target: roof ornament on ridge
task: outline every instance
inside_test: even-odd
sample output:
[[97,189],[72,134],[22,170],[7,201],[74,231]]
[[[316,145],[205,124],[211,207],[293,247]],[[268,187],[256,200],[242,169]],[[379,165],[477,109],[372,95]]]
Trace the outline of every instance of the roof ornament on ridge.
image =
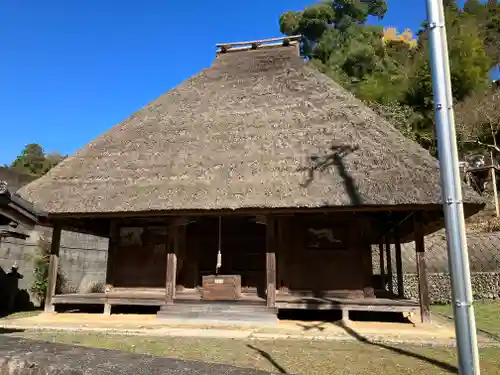
[[224,43],[220,43],[216,44],[217,49],[217,54],[231,52],[243,51],[262,48],[270,48],[282,46],[287,46],[294,45],[299,43],[302,36],[300,35],[296,35],[292,36],[288,36],[265,39],[259,40],[238,42]]

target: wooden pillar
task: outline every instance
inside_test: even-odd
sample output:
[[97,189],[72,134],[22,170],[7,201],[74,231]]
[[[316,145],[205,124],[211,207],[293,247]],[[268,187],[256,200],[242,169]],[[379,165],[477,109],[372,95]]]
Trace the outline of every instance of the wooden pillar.
[[267,307],[272,308],[276,307],[276,257],[275,253],[276,239],[276,218],[269,216],[266,219],[267,226],[266,227],[266,267],[267,303]]
[[112,287],[115,281],[115,276],[116,272],[115,269],[117,253],[119,242],[119,238],[120,234],[118,224],[117,226],[117,221],[112,219],[110,223],[110,229],[108,247],[107,263],[106,274],[106,283],[105,292],[104,315],[111,315],[111,306],[108,302],[107,291],[108,293],[108,285]]
[[416,259],[418,276],[419,286],[419,297],[421,317],[422,323],[429,323],[431,319],[430,316],[430,303],[428,285],[425,252],[425,247],[422,220],[422,213],[415,213],[414,218],[414,229],[416,253]]
[[393,284],[392,262],[391,251],[391,240],[389,232],[385,237],[386,243],[387,272],[388,290],[391,294],[394,293]]
[[56,224],[53,229],[52,236],[50,254],[50,258],[48,272],[48,281],[46,293],[45,304],[45,312],[54,312],[53,297],[56,292],[58,270],[59,254],[61,235],[62,230],[60,225]]
[[169,232],[167,248],[167,254],[166,277],[166,285],[165,304],[173,304],[175,296],[176,285],[177,263],[177,257],[179,241],[178,240],[178,226],[173,225],[169,228]]
[[397,288],[399,298],[404,298],[404,282],[403,275],[402,256],[402,252],[400,238],[397,227],[395,230],[394,234],[395,248],[396,264],[397,284]]

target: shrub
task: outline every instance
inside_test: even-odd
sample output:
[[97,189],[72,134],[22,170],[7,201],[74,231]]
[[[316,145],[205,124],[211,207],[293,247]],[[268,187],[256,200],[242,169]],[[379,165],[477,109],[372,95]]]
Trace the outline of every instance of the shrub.
[[[50,258],[50,254],[51,242],[42,236],[38,239],[37,249],[37,253],[34,258],[34,279],[30,289],[31,292],[39,302],[41,306],[44,304],[48,285],[48,277]],[[60,293],[66,283],[64,275],[58,270],[57,274],[56,289],[56,293]]]

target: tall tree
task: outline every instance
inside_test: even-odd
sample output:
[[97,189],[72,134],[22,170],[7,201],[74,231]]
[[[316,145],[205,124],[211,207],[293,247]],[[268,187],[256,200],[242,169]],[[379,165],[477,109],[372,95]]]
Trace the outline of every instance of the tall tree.
[[40,176],[48,172],[53,167],[63,160],[66,157],[58,153],[53,153],[45,154],[43,148],[38,144],[28,144],[10,166],[11,168],[36,176]]
[[[300,34],[304,35],[302,52],[313,65],[365,101],[380,113],[396,122],[403,133],[417,140],[425,147],[432,150],[435,145],[433,118],[433,93],[429,62],[429,42],[425,23],[416,41],[408,30],[399,35],[395,29],[385,29],[368,25],[367,21],[370,16],[383,17],[387,10],[386,0],[335,0],[310,6],[301,11],[284,13],[280,18],[280,30],[287,35]],[[489,84],[488,73],[492,64],[483,42],[483,28],[474,12],[480,11],[485,13],[484,19],[491,19],[492,9],[496,11],[496,4],[487,9],[485,4],[469,0],[465,10],[460,9],[456,0],[445,0],[453,89],[455,101],[460,101],[485,89]],[[410,121],[409,125],[401,125],[406,120]]]
[[495,0],[488,1],[487,3],[476,0],[467,0],[464,5],[464,12],[475,17],[477,23],[485,46],[485,50],[488,56],[492,59],[494,63],[500,63],[500,3]]
[[25,173],[36,175],[41,175],[43,172],[45,164],[45,154],[43,148],[38,144],[28,144],[23,150],[19,156],[15,159],[11,166],[11,168],[17,169]]
[[350,35],[356,34],[356,29],[348,31],[353,25],[364,25],[369,16],[373,16],[383,18],[387,10],[387,5],[385,0],[336,0],[332,2],[323,2],[307,7],[302,11],[287,11],[280,16],[279,22],[281,32],[287,35],[300,34],[304,35],[304,53],[308,56],[312,52],[317,43],[319,43],[324,34],[335,29],[348,32],[341,36],[335,32],[329,37],[336,36],[341,37],[337,42],[341,42],[343,37],[349,38]]

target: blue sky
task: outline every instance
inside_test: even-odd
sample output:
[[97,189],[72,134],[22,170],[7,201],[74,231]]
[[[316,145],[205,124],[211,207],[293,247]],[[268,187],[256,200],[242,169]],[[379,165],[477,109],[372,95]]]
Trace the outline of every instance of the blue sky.
[[[155,98],[210,64],[215,56],[215,43],[279,36],[278,16],[286,10],[298,10],[315,2],[295,0],[285,1],[274,0],[246,2],[223,0],[206,1],[116,0],[4,0],[0,6],[0,85],[0,111],[1,117],[0,164],[10,164],[27,143],[39,143],[48,152],[72,153]],[[417,29],[425,17],[425,0],[389,0],[389,12],[382,24],[402,29],[406,27]]]

